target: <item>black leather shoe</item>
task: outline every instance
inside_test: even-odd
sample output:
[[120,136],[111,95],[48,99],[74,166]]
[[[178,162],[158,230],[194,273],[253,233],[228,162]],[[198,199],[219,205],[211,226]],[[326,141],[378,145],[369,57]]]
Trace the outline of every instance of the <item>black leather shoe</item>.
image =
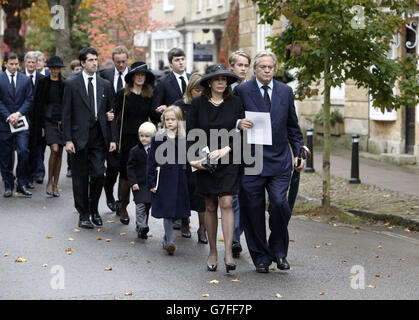
[[43,184],[43,178],[39,178],[35,179],[36,183],[39,184]]
[[72,170],[70,169],[68,169],[66,175],[66,177],[72,177]]
[[125,225],[129,225],[130,219],[128,218],[129,219],[124,219],[120,218],[120,222]]
[[4,197],[7,198],[12,197],[13,194],[11,189],[5,189],[4,193]]
[[88,229],[92,229],[94,228],[93,224],[89,221],[91,220],[79,220],[79,227],[81,228]]
[[234,259],[235,258],[239,257],[241,252],[242,252],[242,247],[240,243],[238,242],[233,242],[232,247],[232,251]]
[[26,188],[31,189],[35,189],[34,184],[33,186],[33,182],[29,182],[26,184]]
[[146,228],[140,228],[138,231],[138,238],[144,239],[148,239],[148,235],[147,235],[149,231],[149,227],[144,227]]
[[117,211],[116,210],[116,203],[114,202],[108,202],[107,205],[109,209],[113,212]]
[[94,224],[98,226],[102,226],[103,224],[102,220],[99,214],[100,213],[94,213],[96,214],[92,214],[91,219],[93,223]]
[[256,265],[256,272],[261,273],[269,273],[269,267],[261,264],[262,265]]
[[26,197],[31,197],[32,195],[32,193],[27,190],[25,186],[21,186],[23,187],[17,187],[16,190],[18,193]]
[[279,258],[277,261],[277,265],[278,269],[283,270],[289,270],[290,268],[290,266],[287,260],[285,259],[287,258]]

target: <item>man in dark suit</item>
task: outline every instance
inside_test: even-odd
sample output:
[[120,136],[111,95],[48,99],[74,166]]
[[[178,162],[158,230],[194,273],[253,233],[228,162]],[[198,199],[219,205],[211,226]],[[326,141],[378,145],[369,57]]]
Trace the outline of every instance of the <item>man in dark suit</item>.
[[25,188],[28,181],[27,171],[29,152],[28,146],[29,140],[29,130],[25,130],[12,133],[9,124],[16,128],[20,117],[26,116],[29,126],[31,121],[28,116],[33,106],[32,86],[29,78],[21,73],[17,72],[19,62],[17,54],[10,52],[5,55],[4,60],[6,71],[0,74],[0,164],[1,172],[5,185],[4,197],[11,197],[14,185],[13,166],[13,160],[14,145],[16,148],[18,161],[16,170],[17,184],[16,191],[22,195],[30,198],[33,195]]
[[129,54],[127,48],[124,46],[118,46],[113,49],[112,55],[112,59],[114,64],[114,68],[103,69],[105,70],[100,71],[100,76],[105,79],[109,81],[112,85],[115,93],[125,87],[125,75],[129,72],[128,63],[128,58]]
[[[255,78],[236,87],[235,92],[242,100],[246,111],[261,112],[270,112],[272,135],[272,145],[263,145],[263,154],[260,161],[264,160],[261,172],[255,175],[250,175],[250,170],[243,173],[240,194],[240,219],[244,230],[249,251],[257,272],[267,273],[272,262],[277,262],[278,269],[285,270],[290,268],[287,258],[289,240],[287,227],[291,216],[291,211],[287,199],[287,192],[293,168],[292,156],[289,144],[295,157],[303,143],[303,138],[296,115],[292,89],[286,85],[273,79],[277,66],[277,61],[274,54],[266,50],[257,54],[254,61]],[[268,242],[266,238],[265,215],[265,194],[267,190],[269,198],[269,225],[271,232]],[[239,122],[238,127],[245,130],[253,127],[253,121],[245,118]],[[295,170],[301,171],[304,166],[304,159]]]
[[[28,172],[28,179],[27,188],[32,189],[34,188],[33,181],[36,181],[38,183],[42,183],[45,175],[44,156],[46,145],[45,137],[41,138],[35,137],[35,132],[32,130],[34,126],[31,126],[30,131],[29,155]],[[25,68],[22,73],[29,77],[31,81],[33,99],[35,96],[36,90],[39,80],[45,76],[36,70],[37,62],[37,56],[35,51],[30,51],[26,53],[24,58]],[[30,121],[33,125],[35,116],[33,113],[33,107],[32,111],[29,116],[30,117]],[[40,139],[42,142],[40,145],[38,142]]]
[[158,113],[161,114],[165,109],[176,101],[182,99],[189,81],[190,74],[185,72],[186,66],[185,54],[182,49],[174,48],[168,52],[168,58],[169,64],[172,70],[170,73],[163,77],[158,79],[153,95],[152,104],[152,109]]
[[[125,77],[129,70],[128,61],[129,52],[125,46],[116,46],[112,53],[112,59],[114,64],[114,68],[105,69],[100,72],[100,76],[111,83],[115,94],[125,87]],[[119,181],[118,194],[118,201],[115,201],[113,193],[115,184],[117,180],[120,169],[119,157],[112,153],[107,154],[107,164],[104,187],[107,205],[111,211],[116,211],[119,215],[119,208],[122,200],[121,197],[121,181]]]
[[98,211],[98,204],[103,186],[105,168],[104,164],[107,150],[111,152],[116,150],[116,135],[114,123],[107,121],[106,114],[112,107],[113,93],[111,85],[108,81],[96,76],[98,65],[98,55],[95,49],[88,47],[80,50],[79,57],[83,70],[80,74],[66,81],[63,100],[63,132],[66,143],[65,150],[72,155],[72,171],[73,193],[76,208],[80,215],[79,222],[79,227],[89,229],[93,228],[92,221],[95,225],[102,226],[102,221]]
[[37,57],[37,64],[36,68],[38,72],[40,72],[43,76],[47,76],[51,73],[50,72],[45,66],[46,64],[46,60],[47,60],[44,54],[40,51],[35,51],[35,53]]

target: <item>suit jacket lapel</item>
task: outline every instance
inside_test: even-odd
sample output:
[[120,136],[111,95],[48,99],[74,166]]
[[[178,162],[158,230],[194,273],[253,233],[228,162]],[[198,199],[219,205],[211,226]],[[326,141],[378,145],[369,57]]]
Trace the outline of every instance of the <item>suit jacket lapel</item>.
[[264,100],[262,96],[259,88],[255,78],[252,80],[251,81],[253,82],[250,96],[254,102],[257,107],[259,111],[264,112],[268,112],[268,108],[266,105]]
[[104,91],[100,77],[96,77],[96,95],[97,111],[99,115],[100,110],[102,106],[101,100],[102,101],[103,101],[101,98],[103,94],[103,90]]
[[78,76],[77,82],[78,90],[79,88],[80,95],[86,107],[91,111],[88,97],[84,80],[82,73],[81,72]]
[[175,77],[173,70],[170,75],[171,77],[171,81],[173,85],[176,89],[177,93],[181,96],[182,96],[182,93],[179,86],[176,76]]
[[279,85],[275,80],[273,83],[272,97],[271,102],[271,111],[274,110],[276,111],[274,112],[279,112],[279,109],[281,105],[284,98],[285,98]]
[[14,99],[13,93],[12,91],[12,87],[6,72],[2,72],[0,76],[2,77],[2,81],[6,84],[7,91],[12,99]]

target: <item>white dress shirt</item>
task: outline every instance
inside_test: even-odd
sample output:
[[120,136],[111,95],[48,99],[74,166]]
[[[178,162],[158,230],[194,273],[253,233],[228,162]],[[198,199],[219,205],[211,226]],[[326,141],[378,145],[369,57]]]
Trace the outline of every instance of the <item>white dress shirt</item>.
[[[6,68],[6,73],[9,79],[9,83],[11,84],[11,82],[12,76],[11,78],[12,73],[7,69]],[[15,89],[17,86],[17,72],[15,72],[14,75],[13,79],[15,84]]]
[[88,90],[89,78],[92,77],[93,77],[92,81],[94,94],[95,119],[97,119],[97,93],[96,78],[96,74],[95,72],[92,76],[88,75],[83,69],[82,73],[84,81],[87,94],[88,96]]
[[35,71],[31,74],[26,70],[28,69],[25,69],[25,73],[27,77],[28,75],[29,79],[31,75],[33,76],[32,81],[34,86],[36,82],[36,71]]
[[[117,90],[117,86],[119,75],[119,71],[118,71],[115,66],[114,80],[113,82],[115,93]],[[122,80],[122,85],[124,89],[125,86],[125,77],[128,72],[128,67],[126,67],[121,76]]]
[[[272,97],[273,83],[273,78],[267,86],[268,86],[268,93],[271,101],[272,101]],[[257,78],[255,78],[261,93],[262,97],[264,97],[264,94],[265,90],[261,87],[264,86]]]
[[[175,72],[173,72],[176,78],[181,92],[182,92],[182,80],[180,78],[182,75],[186,84],[186,86],[188,85],[189,81],[185,70],[183,73],[184,74],[179,74]],[[186,89],[185,90],[186,92]]]

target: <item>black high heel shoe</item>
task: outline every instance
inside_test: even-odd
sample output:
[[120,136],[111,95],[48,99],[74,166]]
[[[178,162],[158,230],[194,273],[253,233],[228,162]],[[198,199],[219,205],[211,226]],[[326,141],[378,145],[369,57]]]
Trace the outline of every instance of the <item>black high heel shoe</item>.
[[233,271],[236,270],[236,264],[230,264],[226,263],[225,258],[224,260],[226,268],[226,273],[229,273],[229,271]]
[[217,270],[217,264],[209,265],[207,261],[207,271],[214,272]]
[[217,270],[217,265],[207,265],[207,271],[214,272]]

